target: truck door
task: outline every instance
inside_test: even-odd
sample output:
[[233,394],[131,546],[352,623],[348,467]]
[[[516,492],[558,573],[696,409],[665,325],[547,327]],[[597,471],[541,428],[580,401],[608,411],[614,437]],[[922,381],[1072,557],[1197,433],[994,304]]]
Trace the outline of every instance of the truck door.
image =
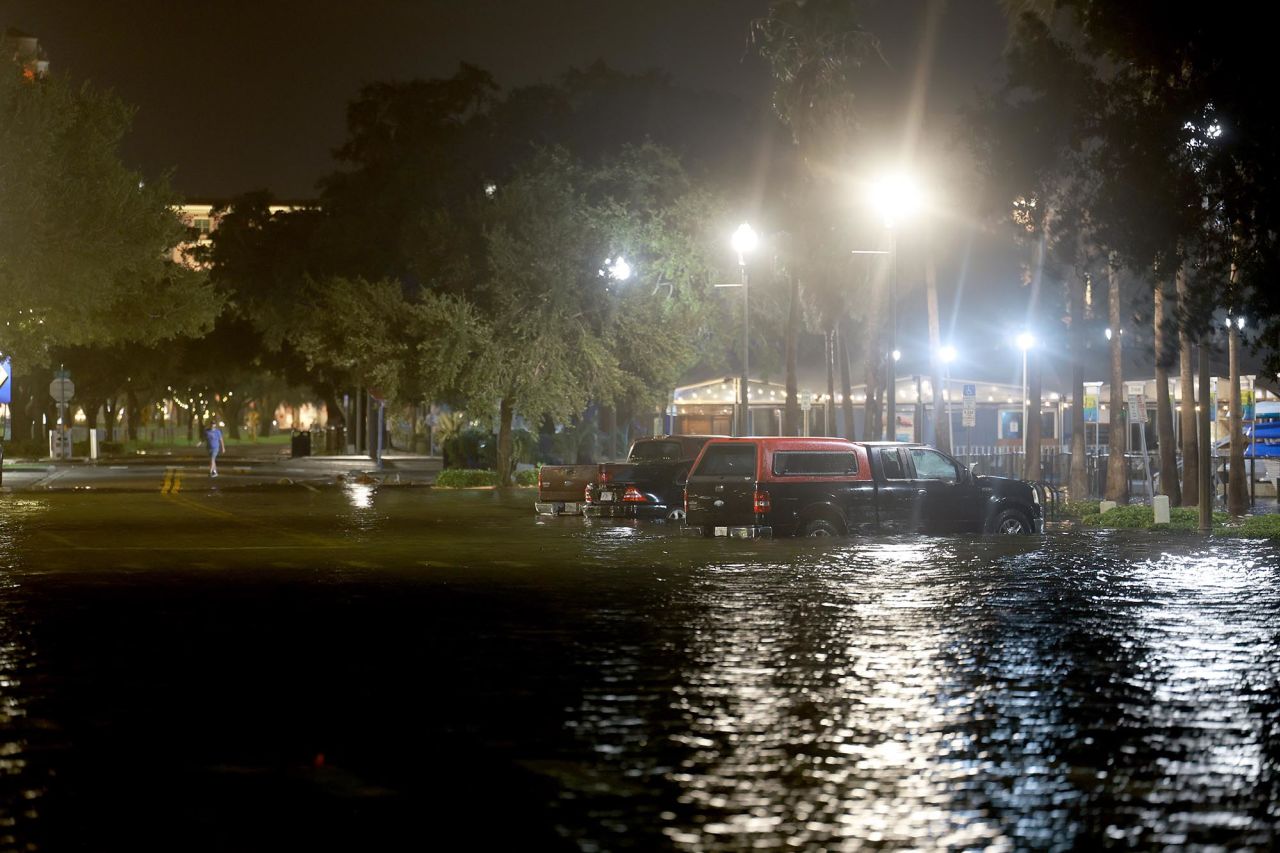
[[918,493],[919,486],[911,478],[910,462],[903,448],[896,447],[871,447],[868,452],[873,461],[873,472],[876,476],[877,486],[877,510],[881,529],[886,532],[912,532],[921,528],[917,500],[924,496]]
[[908,451],[914,467],[914,485],[922,500],[920,510],[924,531],[933,533],[981,532],[981,510],[978,491],[971,478],[964,477],[958,462],[931,448],[913,447]]
[[703,527],[751,526],[756,523],[754,497],[757,481],[758,446],[755,442],[709,444],[691,473],[687,486],[688,502],[687,525]]

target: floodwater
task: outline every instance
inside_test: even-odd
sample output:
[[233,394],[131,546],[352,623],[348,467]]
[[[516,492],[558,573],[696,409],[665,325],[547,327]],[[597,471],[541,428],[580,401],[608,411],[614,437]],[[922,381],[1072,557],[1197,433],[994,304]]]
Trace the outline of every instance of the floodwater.
[[535,518],[530,495],[352,486],[341,489],[130,495],[0,495],[0,850],[476,850],[1198,849],[1273,849],[1280,832],[1280,548],[1273,544],[1136,533],[1063,534],[1022,538],[903,538],[760,542],[686,539],[666,525]]

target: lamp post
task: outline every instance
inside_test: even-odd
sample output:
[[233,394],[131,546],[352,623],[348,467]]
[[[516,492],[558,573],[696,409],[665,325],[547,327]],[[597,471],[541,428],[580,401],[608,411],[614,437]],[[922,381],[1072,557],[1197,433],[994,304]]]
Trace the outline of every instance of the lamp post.
[[898,260],[896,227],[901,220],[914,212],[920,204],[920,193],[916,184],[909,176],[897,174],[883,177],[872,184],[870,190],[870,201],[883,219],[888,235],[892,267],[889,290],[889,301],[890,313],[888,351],[891,357],[886,360],[886,384],[885,393],[887,404],[884,433],[886,440],[894,440],[896,420],[896,362],[901,356],[896,347],[896,289],[898,282]]
[[749,391],[749,275],[745,258],[758,246],[758,236],[752,227],[744,221],[734,232],[731,239],[732,248],[737,252],[743,291],[743,328],[741,373],[739,393],[739,421],[737,435],[742,436],[750,434]]
[[1018,334],[1015,343],[1022,351],[1022,441],[1024,456],[1024,463],[1030,451],[1028,441],[1028,412],[1029,408],[1028,393],[1028,374],[1027,367],[1029,350],[1036,345],[1036,340],[1031,333],[1025,331]]
[[[941,391],[944,400],[945,418],[945,447],[938,448],[950,453],[954,446],[952,438],[951,400],[949,390],[950,366],[956,359],[958,354],[955,347],[948,344],[940,348],[938,356],[943,366],[943,387]],[[940,435],[935,424],[935,445],[943,444],[939,437]]]

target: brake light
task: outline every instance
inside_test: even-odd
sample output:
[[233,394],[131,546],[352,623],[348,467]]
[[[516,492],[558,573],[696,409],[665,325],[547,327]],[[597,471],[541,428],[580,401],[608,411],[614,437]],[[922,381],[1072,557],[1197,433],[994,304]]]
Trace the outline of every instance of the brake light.
[[589,483],[584,490],[584,503],[588,504],[592,504],[592,487]]
[[683,507],[686,514],[688,513],[689,501],[688,491],[687,486],[683,491]]
[[628,486],[625,490],[621,498],[623,502],[633,502],[640,503],[647,502],[647,498],[633,486]]
[[537,485],[540,491],[543,485],[543,466],[540,465],[537,470]]
[[754,512],[760,514],[769,512],[771,507],[770,494],[766,491],[757,490],[754,491],[753,500]]

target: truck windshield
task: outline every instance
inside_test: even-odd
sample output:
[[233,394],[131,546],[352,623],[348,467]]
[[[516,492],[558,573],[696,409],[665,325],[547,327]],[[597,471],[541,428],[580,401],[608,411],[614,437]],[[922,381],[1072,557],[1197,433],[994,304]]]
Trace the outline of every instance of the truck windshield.
[[696,476],[742,476],[755,474],[756,460],[756,444],[726,444],[707,447],[697,468],[692,474]]
[[673,441],[647,441],[635,443],[631,451],[628,461],[637,462],[645,462],[678,460],[682,458],[681,443]]

